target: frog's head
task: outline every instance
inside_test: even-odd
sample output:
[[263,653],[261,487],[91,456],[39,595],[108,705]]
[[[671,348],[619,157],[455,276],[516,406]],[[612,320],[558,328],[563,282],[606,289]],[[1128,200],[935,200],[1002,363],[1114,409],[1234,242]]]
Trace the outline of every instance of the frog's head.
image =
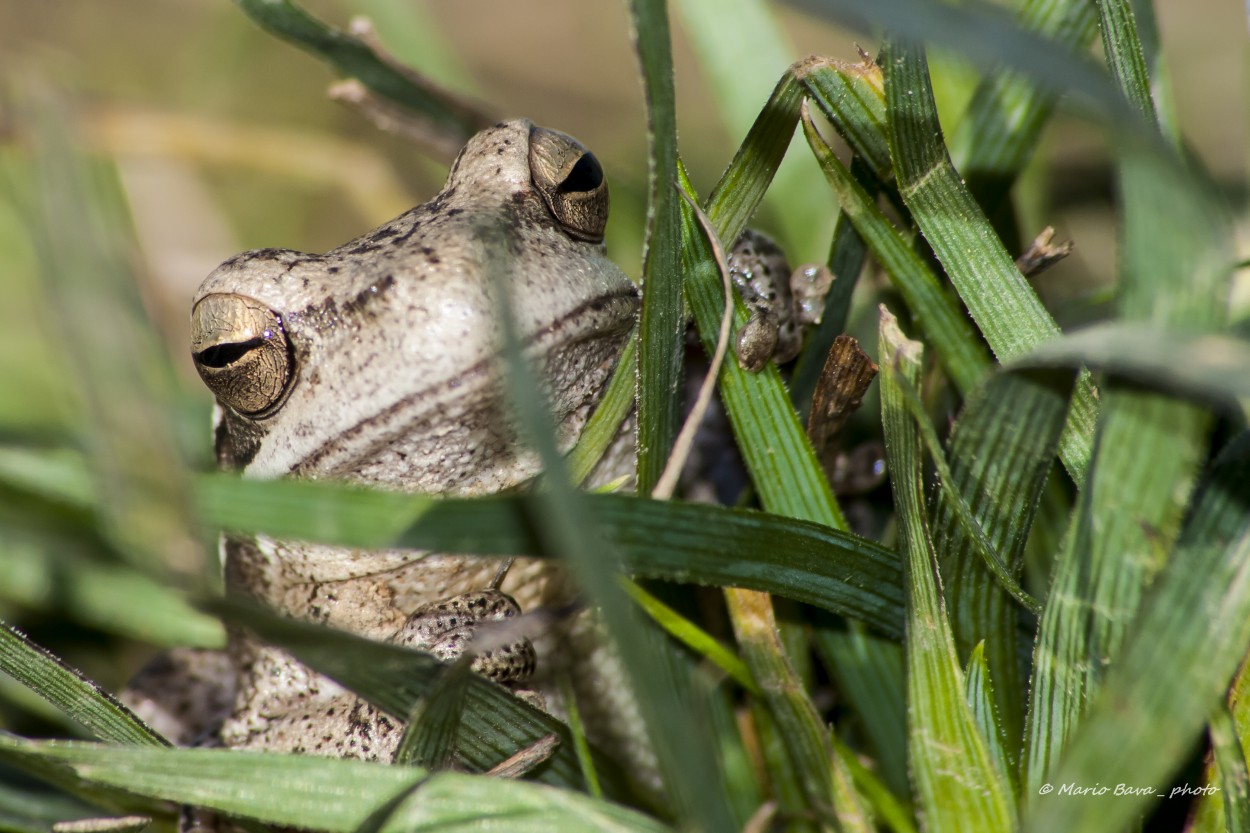
[[602,241],[608,213],[607,184],[596,158],[569,136],[518,120],[503,123],[474,136],[458,156],[443,190],[432,200],[324,256],[272,249],[249,251],[225,261],[201,285],[192,312],[192,353],[198,372],[218,399],[217,450],[221,464],[257,476],[343,477],[406,489],[472,492],[497,490],[533,473],[533,457],[518,447],[500,385],[500,289],[506,286],[518,332],[546,387],[563,443],[571,443],[598,397],[636,315],[638,299],[635,285],[604,255]]

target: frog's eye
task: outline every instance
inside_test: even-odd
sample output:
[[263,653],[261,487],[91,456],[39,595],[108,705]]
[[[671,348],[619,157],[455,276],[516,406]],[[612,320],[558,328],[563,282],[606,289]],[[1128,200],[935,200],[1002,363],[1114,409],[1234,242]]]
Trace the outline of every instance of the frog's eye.
[[280,316],[256,300],[236,294],[210,294],[201,299],[191,311],[192,357],[196,368],[205,383],[222,404],[249,416],[260,414],[280,401],[292,376],[291,349]]
[[533,183],[557,220],[568,234],[579,239],[597,243],[602,241],[609,211],[609,199],[607,183],[598,160],[578,142],[565,134],[535,126],[530,135],[530,166]]

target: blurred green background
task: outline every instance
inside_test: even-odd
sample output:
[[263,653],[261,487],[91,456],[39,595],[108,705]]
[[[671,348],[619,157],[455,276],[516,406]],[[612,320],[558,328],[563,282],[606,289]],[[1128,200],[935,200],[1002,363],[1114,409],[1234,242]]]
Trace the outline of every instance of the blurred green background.
[[[144,406],[155,402],[175,413],[169,449],[130,462],[157,471],[186,464],[209,466],[208,396],[194,376],[186,351],[189,298],[201,279],[221,260],[242,249],[268,245],[321,252],[350,239],[438,191],[447,160],[431,160],[324,95],[334,76],[323,64],[260,30],[226,0],[128,0],[106,3],[9,0],[0,6],[0,61],[5,81],[0,101],[0,146],[6,185],[0,199],[0,442],[14,447],[91,446],[101,424],[124,425],[146,442]],[[313,14],[341,27],[356,13],[372,16],[385,44],[402,59],[502,116],[523,116],[574,135],[601,157],[614,190],[609,252],[631,275],[638,275],[645,204],[646,124],[624,2],[596,0],[425,2],[321,0],[304,4]],[[681,151],[698,188],[712,185],[787,64],[813,52],[856,61],[856,42],[871,50],[870,42],[775,3],[773,21],[788,46],[707,43],[683,28],[685,1],[673,3]],[[1242,216],[1245,193],[1247,25],[1244,7],[1233,0],[1157,3],[1161,35],[1182,132]],[[1077,252],[1036,284],[1063,324],[1080,320],[1115,276],[1111,170],[1102,134],[1070,116],[1059,116],[1019,193],[1026,230],[1052,223]],[[77,570],[64,548],[84,546],[82,536],[58,539],[57,525],[91,527],[71,505],[31,533],[22,505],[0,490],[0,618],[19,622],[104,684],[116,688],[151,649],[118,649],[108,636],[67,623],[76,619],[108,633],[108,612],[88,614],[51,570],[18,575],[18,565],[59,558],[62,570]],[[116,259],[95,275],[90,261],[72,259],[73,282],[49,287],[49,252],[77,236],[76,215],[36,196],[42,186],[32,163],[50,134],[116,166],[122,201],[112,223],[131,226]],[[834,211],[829,190],[801,144],[793,148],[787,204],[760,218],[760,226],[781,236],[796,263],[824,258]],[[934,64],[939,96],[950,128],[975,77],[949,57]],[[707,81],[717,58],[758,65],[757,83],[718,101]],[[96,301],[92,291],[119,276],[133,290],[116,306]],[[50,100],[61,116],[41,129],[30,116]],[[41,250],[31,231],[63,221]],[[119,298],[116,282],[101,297]]]

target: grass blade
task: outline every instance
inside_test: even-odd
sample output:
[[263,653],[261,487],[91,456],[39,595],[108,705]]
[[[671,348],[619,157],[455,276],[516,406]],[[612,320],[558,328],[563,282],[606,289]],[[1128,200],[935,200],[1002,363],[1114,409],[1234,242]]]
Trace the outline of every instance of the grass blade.
[[471,664],[463,658],[444,668],[439,679],[430,689],[409,718],[408,725],[395,752],[394,763],[415,765],[435,771],[453,768],[456,756],[456,742],[463,715]]
[[793,138],[803,97],[803,89],[796,75],[804,69],[801,63],[788,70],[780,79],[727,168],[708,197],[704,207],[720,239],[726,241],[735,241],[763,199]]
[[[727,361],[721,366],[720,390],[736,439],[764,508],[779,514],[820,522],[841,530],[847,526],[804,432],[774,364],[757,373],[749,373],[735,361]],[[724,305],[718,274],[708,246],[702,239],[691,211],[683,211],[683,257],[688,277],[685,291],[705,349],[711,356]],[[747,320],[747,312],[736,297],[735,328],[740,328]],[[717,216],[709,207],[709,216]]]
[[37,743],[0,736],[0,755],[13,760],[34,759],[72,769],[78,777],[95,784],[111,786],[116,792],[211,808],[226,814],[280,826],[340,833],[353,833],[379,807],[420,782],[420,786],[382,829],[389,832],[418,829],[467,830],[493,824],[517,831],[659,831],[665,828],[651,819],[617,805],[523,781],[446,773],[429,776],[424,770],[348,760],[212,749],[150,750],[64,742]]
[[[943,144],[923,49],[916,45],[894,42],[888,50],[886,80],[891,146],[900,191],[916,222],[1000,362],[1008,360],[1059,334],[1058,327],[1025,279],[953,167]],[[1089,463],[1097,405],[1092,384],[1086,375],[1078,384],[1069,415],[1069,427],[1061,444],[1061,458],[1077,483],[1082,483]]]
[[1132,5],[1124,0],[1098,0],[1097,5],[1100,17],[1103,50],[1112,75],[1131,104],[1138,109],[1149,122],[1158,123],[1151,91],[1152,87],[1136,25]]
[[908,618],[907,662],[909,758],[919,811],[930,831],[1004,831],[1016,829],[1009,791],[977,726],[965,696],[965,686],[941,595],[937,566],[925,516],[921,470],[921,443],[900,387],[917,385],[922,352],[919,343],[906,340],[891,315],[883,309],[880,344],[883,418],[887,452],[900,527],[901,546],[907,558]]
[[[1202,729],[1213,708],[1217,706],[1250,645],[1250,469],[1250,437],[1242,435],[1218,459],[1173,552],[1131,628],[1119,661],[1107,673],[1105,682],[1090,703],[1086,718],[1052,776],[1055,783],[1164,785]],[[1050,798],[1034,796],[1025,830],[1103,831],[1119,829],[1143,810],[1153,796],[1121,796],[1115,801],[1055,795]]]
[[989,666],[986,662],[983,643],[979,643],[971,651],[965,675],[965,691],[970,710],[996,768],[1004,783],[1011,783],[1011,774],[1014,770],[1013,762],[1009,756],[1002,732],[1003,727],[994,705],[996,698]]
[[[886,635],[901,636],[903,601],[900,567],[897,556],[877,543],[823,525],[746,510],[606,494],[582,496],[583,507],[607,541],[620,552],[623,570],[645,577],[757,589],[809,603],[862,621]],[[205,522],[232,530],[369,548],[397,547],[496,556],[542,556],[550,554],[534,536],[525,498],[517,495],[467,499],[435,499],[366,490],[329,483],[247,481],[221,475],[207,475],[197,481]]]
[[[980,529],[1011,575],[1019,576],[1027,540],[1054,457],[1067,409],[1072,375],[1064,372],[1059,378],[999,373],[974,392],[955,421],[948,444],[951,476],[943,479],[968,502]],[[933,495],[933,542],[940,566],[952,627],[961,657],[968,657],[975,646],[983,643],[985,660],[995,680],[996,705],[1013,762],[1023,728],[1023,704],[1018,693],[1026,689],[1020,666],[1020,610],[970,545],[944,489]]]
[[[1038,661],[1045,664],[1041,651],[1061,658],[1056,666],[1036,669],[1033,701],[1036,715],[1030,729],[1030,794],[1041,778],[1052,777],[1058,751],[1068,739],[1079,745],[1087,730],[1072,734],[1087,701],[1095,697],[1109,666],[1114,670],[1127,643],[1146,589],[1169,558],[1196,472],[1204,453],[1210,416],[1198,408],[1137,387],[1107,385],[1098,430],[1097,462],[1057,569],[1057,607],[1043,619]],[[1160,153],[1148,154],[1140,144],[1127,146],[1119,162],[1123,216],[1118,304],[1122,319],[1202,333],[1219,327],[1228,285],[1227,223],[1198,172],[1181,173],[1179,160]],[[1144,83],[1132,57],[1108,55],[1126,85]],[[1125,89],[1126,96],[1153,115],[1148,88]],[[1136,37],[1126,28],[1107,44],[1120,48]],[[1126,18],[1113,25],[1132,27]]]
[[720,669],[742,687],[753,694],[759,695],[759,689],[747,666],[733,653],[704,630],[634,582],[622,579],[622,585],[627,595],[668,633]]
[[802,77],[809,94],[852,149],[854,155],[862,159],[879,182],[888,183],[893,181],[893,165],[890,154],[883,75],[876,63],[866,57],[858,64],[830,61],[815,66]]
[[638,333],[634,332],[629,337],[619,358],[617,366],[603,396],[591,417],[588,421],[577,444],[566,459],[572,483],[583,484],[593,471],[604,454],[617,439],[624,421],[634,407],[637,366]]
[[[802,789],[805,800],[799,805],[807,812],[818,812],[831,802],[831,787],[834,783],[832,764],[833,751],[829,734],[786,655],[770,597],[766,594],[730,588],[725,593],[727,607],[743,657],[763,691],[762,700],[773,719],[778,738],[793,766],[793,776]],[[834,789],[832,799],[835,813],[840,817],[848,808],[837,804],[838,794]]]
[[1239,737],[1232,717],[1225,707],[1219,707],[1213,714],[1210,724],[1210,732],[1214,758],[1218,771],[1221,797],[1207,796],[1200,800],[1220,803],[1223,811],[1224,824],[1219,827],[1229,833],[1245,833],[1250,830],[1250,774]]
[[0,670],[26,686],[90,731],[95,737],[117,743],[156,746],[167,746],[168,742],[146,725],[115,698],[80,673],[28,640],[24,635],[7,625],[0,623]]
[[188,486],[165,406],[172,399],[173,383],[159,341],[143,314],[130,259],[133,236],[115,171],[102,160],[86,158],[73,144],[75,134],[59,104],[47,96],[33,97],[25,114],[35,126],[33,168],[36,190],[24,208],[63,349],[67,350],[77,381],[80,442],[89,449],[89,460],[100,501],[102,531],[134,566],[155,572],[170,568],[187,575],[194,574],[203,562],[203,551],[190,526]]
[[1045,344],[1009,364],[1009,368],[1038,367],[1075,367],[1083,364],[1149,389],[1216,405],[1235,413],[1240,410],[1236,400],[1250,398],[1250,379],[1241,371],[1250,364],[1250,342],[1230,335],[1163,330],[1156,325],[1129,321],[1115,321],[1088,327]]
[[634,0],[630,4],[647,105],[650,147],[648,185],[647,235],[644,250],[643,297],[637,370],[638,432],[637,487],[640,494],[650,494],[663,471],[679,428],[681,383],[683,370],[685,319],[682,308],[682,266],[679,253],[682,233],[677,194],[678,162],[671,43],[666,5],[662,0]]
[[[713,830],[729,826],[730,804],[712,752],[711,727],[689,716],[706,714],[686,678],[675,675],[668,660],[671,650],[662,634],[638,613],[617,584],[616,575],[620,568],[619,554],[606,545],[583,509],[586,497],[570,483],[556,441],[549,408],[533,368],[524,359],[508,287],[521,285],[509,279],[513,263],[505,254],[511,250],[513,228],[493,226],[480,232],[500,236],[490,251],[500,253],[487,268],[499,300],[507,394],[514,407],[519,426],[540,459],[546,477],[545,488],[527,494],[537,535],[547,550],[566,560],[606,631],[619,659],[612,684],[605,679],[597,697],[606,699],[605,687],[625,685],[645,722],[645,732],[659,764],[659,772],[677,808],[677,817]],[[601,674],[607,669],[582,663],[582,674]],[[664,14],[663,3],[657,3],[648,14]],[[650,632],[653,645],[638,637]],[[646,353],[646,333],[639,354]]]
[[908,779],[905,676],[905,653],[901,644],[883,646],[879,640],[870,640],[863,631],[818,626],[813,635],[814,646],[856,715],[861,720],[881,776],[896,796],[907,798],[912,792]]
[[[814,454],[783,384],[771,362],[761,373],[750,374],[732,360],[723,365],[719,381],[721,394],[737,441],[763,506],[771,512],[814,521],[836,529],[846,529],[845,519]],[[791,140],[802,102],[800,83],[803,74],[824,62],[816,58],[797,63],[780,81],[737,154],[708,199],[707,212],[721,240],[735,240],[775,172],[779,160]],[[687,296],[705,352],[713,353],[716,328],[724,311],[717,274],[706,246],[695,232],[695,224],[689,212],[683,212],[683,257],[688,269]],[[871,677],[901,689],[894,647],[866,634],[859,634],[862,662],[837,669],[845,679]],[[747,317],[739,301],[734,324],[740,328]],[[785,754],[772,758],[773,766],[786,766]],[[857,815],[855,808],[847,808],[847,818]]]

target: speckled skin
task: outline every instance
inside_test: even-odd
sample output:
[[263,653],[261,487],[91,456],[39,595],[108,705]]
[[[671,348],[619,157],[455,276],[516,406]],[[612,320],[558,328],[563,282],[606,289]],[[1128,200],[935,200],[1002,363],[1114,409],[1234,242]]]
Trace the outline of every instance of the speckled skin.
[[749,227],[743,231],[728,255],[729,273],[751,314],[750,320],[740,329],[735,345],[735,352],[744,369],[754,372],[761,370],[770,359],[782,364],[795,358],[800,352],[806,327],[819,322],[832,277],[824,266],[802,267],[792,272],[783,251],[771,238]]
[[[290,345],[294,376],[275,406],[253,417],[219,404],[215,442],[220,465],[260,479],[287,476],[346,480],[404,491],[475,495],[511,488],[538,473],[537,457],[518,442],[500,380],[497,280],[506,284],[526,352],[545,383],[562,447],[572,446],[600,395],[636,315],[639,298],[634,284],[604,256],[602,244],[573,237],[557,222],[531,180],[529,145],[534,126],[521,120],[502,123],[475,136],[459,155],[441,194],[325,256],[270,249],[245,252],[225,262],[206,279],[196,297],[233,293],[251,298],[277,313]],[[414,611],[458,594],[485,589],[498,567],[498,560],[394,550],[377,553],[260,538],[225,541],[226,584],[294,617],[325,623],[377,639],[411,642]],[[229,746],[389,760],[403,727],[279,651],[233,633],[231,643],[233,703],[218,730],[213,716],[189,715],[185,735]],[[567,605],[574,593],[558,570],[540,561],[519,561],[502,587],[526,610]],[[130,700],[146,709],[147,694],[169,684],[158,679],[132,693]],[[584,621],[573,642],[589,639]]]

